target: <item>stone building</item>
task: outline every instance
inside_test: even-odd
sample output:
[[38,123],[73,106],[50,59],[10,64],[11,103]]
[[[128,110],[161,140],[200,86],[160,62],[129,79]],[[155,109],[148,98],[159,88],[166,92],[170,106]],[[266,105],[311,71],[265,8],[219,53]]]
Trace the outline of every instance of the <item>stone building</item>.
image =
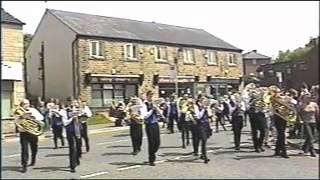
[[266,56],[261,54],[256,51],[258,50],[254,50],[243,54],[243,72],[244,76],[250,76],[250,74],[254,74],[252,75],[256,76],[258,75],[256,71],[259,66],[262,65],[271,63],[271,57]]
[[24,79],[23,72],[24,63],[23,44],[23,34],[22,30],[24,23],[19,20],[11,15],[3,9],[1,9],[1,109],[2,131],[6,132],[11,130],[13,125],[12,118],[12,110],[16,104],[25,97]]
[[[90,106],[98,109],[108,107],[113,99],[122,101],[134,95],[140,96],[148,90],[154,91],[155,95],[165,97],[175,91],[175,78],[178,82],[179,96],[186,93],[194,96],[201,92],[214,95],[223,94],[230,88],[237,88],[242,72],[242,61],[241,50],[201,29],[189,28],[150,22],[144,22],[132,20],[47,9],[35,33],[32,41],[27,51],[28,69],[27,75],[29,80],[27,85],[28,93],[33,96],[54,97],[63,99],[70,97],[86,99]],[[177,65],[178,74],[173,70]]]

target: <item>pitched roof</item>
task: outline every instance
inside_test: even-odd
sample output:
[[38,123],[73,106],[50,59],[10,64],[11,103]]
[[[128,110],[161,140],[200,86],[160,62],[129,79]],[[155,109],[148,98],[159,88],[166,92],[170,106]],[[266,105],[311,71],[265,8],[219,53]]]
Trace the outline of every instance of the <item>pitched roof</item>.
[[1,9],[1,23],[7,23],[21,25],[25,25],[25,23],[24,23],[7,12],[2,8]]
[[82,35],[103,37],[145,41],[152,42],[168,43],[204,47],[240,51],[242,50],[220,39],[201,29],[190,28],[163,24],[151,22],[145,22],[120,18],[102,16],[79,13],[63,11],[59,10],[47,9],[47,11],[55,16],[72,29],[78,34]]
[[271,57],[266,56],[259,53],[258,54],[256,50],[254,50],[249,52],[248,52],[244,54],[243,55],[243,59],[271,59]]

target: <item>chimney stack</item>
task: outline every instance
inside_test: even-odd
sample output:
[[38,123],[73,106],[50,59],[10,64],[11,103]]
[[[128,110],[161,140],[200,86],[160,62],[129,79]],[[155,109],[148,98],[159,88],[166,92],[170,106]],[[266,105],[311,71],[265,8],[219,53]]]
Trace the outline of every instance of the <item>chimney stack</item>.
[[256,50],[251,51],[257,53],[257,50]]

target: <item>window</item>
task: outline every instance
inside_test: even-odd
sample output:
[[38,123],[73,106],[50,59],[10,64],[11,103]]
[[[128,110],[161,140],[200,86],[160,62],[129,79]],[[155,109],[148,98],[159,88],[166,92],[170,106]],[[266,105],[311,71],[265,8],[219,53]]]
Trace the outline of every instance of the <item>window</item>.
[[96,41],[91,41],[90,44],[90,56],[103,57],[103,47],[102,43],[104,42]]
[[228,63],[230,65],[236,65],[236,58],[235,54],[229,54],[228,58],[229,56]]
[[125,58],[132,60],[137,60],[137,45],[131,44],[126,44],[125,47]]
[[288,68],[287,70],[287,74],[291,74],[291,68]]
[[137,95],[137,85],[135,84],[92,84],[92,99],[91,106],[94,107],[107,107],[111,106],[113,100],[120,101],[124,102],[125,98],[129,98]]
[[252,64],[256,65],[257,64],[256,59],[253,59],[252,62]]
[[187,63],[194,63],[194,50],[192,49],[184,49],[183,54],[184,58],[184,62]]
[[208,64],[213,65],[217,65],[217,53],[214,51],[207,51],[207,60]]
[[167,51],[167,47],[162,47],[158,46],[154,49],[156,49],[155,54],[156,60],[159,61],[166,61],[168,60]]
[[274,76],[274,71],[272,70],[268,70],[268,76]]

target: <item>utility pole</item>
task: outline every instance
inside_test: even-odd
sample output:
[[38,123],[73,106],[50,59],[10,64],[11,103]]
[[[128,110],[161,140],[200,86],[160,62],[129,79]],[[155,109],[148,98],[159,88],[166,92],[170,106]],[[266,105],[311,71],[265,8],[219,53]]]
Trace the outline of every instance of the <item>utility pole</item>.
[[41,67],[39,69],[41,73],[40,72],[40,77],[42,81],[42,95],[43,101],[46,97],[45,92],[45,72],[44,57],[44,42],[41,42],[41,48],[40,57],[40,61]]
[[174,61],[175,65],[175,76],[176,74],[175,81],[175,92],[178,99],[179,95],[178,92],[179,94],[178,83],[178,59],[176,58],[174,59],[175,63]]

